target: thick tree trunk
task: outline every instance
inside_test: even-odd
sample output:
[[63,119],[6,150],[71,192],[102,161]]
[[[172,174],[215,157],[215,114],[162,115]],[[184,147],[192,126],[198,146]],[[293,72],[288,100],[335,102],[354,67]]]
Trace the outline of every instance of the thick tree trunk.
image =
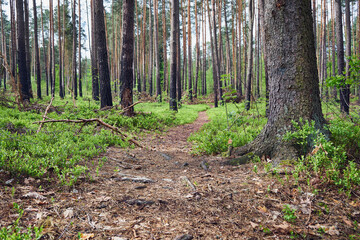
[[130,107],[133,103],[133,70],[134,48],[134,16],[135,0],[124,0],[123,3],[123,38],[121,62],[120,86],[120,93],[121,105],[123,109],[128,109],[125,111],[125,115],[130,116],[134,116],[134,108]]
[[170,74],[170,96],[169,105],[171,110],[177,111],[177,103],[176,88],[177,84],[178,58],[178,41],[179,35],[178,31],[179,13],[179,0],[171,0],[171,5],[172,9],[171,14],[171,32],[170,36],[171,50]]
[[31,96],[30,91],[30,89],[28,79],[26,60],[25,34],[25,23],[24,16],[23,1],[21,0],[16,0],[16,6],[17,20],[16,18],[17,26],[17,44],[18,50],[17,61],[17,65],[19,73],[20,85],[21,100],[24,102],[29,101]]
[[253,142],[234,151],[235,155],[242,155],[251,152],[259,156],[268,156],[276,163],[284,159],[293,159],[304,153],[299,151],[299,149],[290,142],[286,142],[282,140],[282,136],[288,131],[292,129],[292,120],[297,121],[301,118],[305,121],[314,121],[316,128],[324,132],[323,127],[325,121],[322,113],[319,92],[319,82],[316,64],[314,36],[311,12],[311,6],[310,1],[287,0],[289,1],[279,3],[271,1],[265,2],[265,30],[266,52],[268,55],[268,66],[272,66],[269,70],[270,101],[268,122],[260,134]]
[[[105,27],[104,16],[104,11],[103,0],[95,0],[95,13],[96,35],[95,39],[97,48],[98,61],[99,67],[100,92],[101,102],[101,108],[108,106],[112,106],[112,98],[110,82],[110,77],[108,63],[108,57],[106,39]],[[129,80],[132,81],[132,78]]]
[[[335,0],[335,11],[336,25],[335,29],[336,33],[337,57],[338,69],[338,74],[342,76],[345,68],[344,55],[343,34],[342,13],[342,11],[341,0]],[[340,105],[341,111],[347,114],[349,113],[349,102],[348,98],[349,94],[348,88],[347,88],[344,83],[340,90]]]
[[95,12],[95,0],[91,0],[91,25],[92,31],[91,35],[92,49],[91,63],[92,69],[92,96],[94,100],[98,101],[99,99],[99,79],[98,60],[96,34]]
[[37,13],[36,0],[33,0],[33,5],[34,23],[34,35],[35,53],[35,59],[36,73],[37,91],[37,96],[40,100],[42,98],[41,93],[41,76],[40,59],[39,55],[38,36],[38,30],[37,23],[38,25],[37,17]]

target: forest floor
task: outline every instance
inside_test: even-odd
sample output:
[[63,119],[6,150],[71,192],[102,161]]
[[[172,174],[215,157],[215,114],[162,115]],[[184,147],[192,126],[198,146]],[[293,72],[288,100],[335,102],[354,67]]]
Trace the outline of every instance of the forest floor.
[[[191,156],[191,143],[186,141],[190,134],[200,129],[208,120],[206,113],[202,112],[194,123],[172,128],[164,133],[146,133],[139,141],[145,148],[125,149],[110,147],[99,159],[104,157],[108,159],[98,171],[94,170],[92,180],[82,179],[72,188],[61,186],[30,178],[17,180],[1,190],[0,201],[0,226],[6,226],[14,222],[19,216],[12,206],[16,203],[24,209],[24,215],[19,222],[21,226],[43,225],[44,239],[191,239],[190,235],[195,239],[288,239],[292,238],[319,239],[359,239],[360,203],[355,197],[350,198],[315,178],[309,183],[301,182],[297,185],[291,179],[291,166],[278,170],[276,174],[266,173],[264,166],[260,163],[251,163],[239,166],[225,165],[222,156]],[[0,179],[11,178],[2,172]]]

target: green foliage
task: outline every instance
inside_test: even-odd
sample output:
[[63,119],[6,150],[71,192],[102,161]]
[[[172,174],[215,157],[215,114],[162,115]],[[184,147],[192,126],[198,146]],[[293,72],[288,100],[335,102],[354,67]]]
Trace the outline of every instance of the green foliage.
[[[26,112],[0,107],[0,147],[0,168],[9,172],[14,175],[21,175],[39,178],[45,177],[50,180],[54,177],[58,178],[63,184],[71,186],[77,181],[79,177],[90,172],[87,161],[105,151],[108,146],[129,147],[129,143],[123,140],[117,135],[106,129],[98,129],[95,124],[77,125],[65,123],[53,123],[45,124],[39,133],[36,133],[39,124],[32,124],[42,119],[42,113],[35,110]],[[61,112],[53,112],[48,114],[49,119],[69,119],[73,120],[80,119],[101,118],[107,123],[128,131],[139,131],[140,129],[155,130],[174,125],[189,123],[196,119],[199,111],[207,110],[208,106],[204,105],[185,106],[176,114],[169,110],[167,104],[151,103],[138,104],[137,110],[146,110],[152,112],[139,114],[133,118],[123,116],[115,109],[108,111],[98,111],[98,106],[96,102],[87,100],[78,100],[76,109],[70,104],[64,105],[64,100],[55,100],[52,106],[64,106],[59,108]],[[96,168],[98,172],[104,162],[100,162]]]
[[349,78],[346,78],[346,72],[343,73],[343,75],[331,76],[326,79],[327,85],[330,87],[336,87],[340,89],[346,85],[352,85],[356,83],[358,83],[358,79],[360,78],[360,60],[357,55],[353,55],[349,57],[348,57],[350,68],[349,73],[350,71],[350,75]]
[[355,186],[360,184],[360,170],[358,164],[353,161],[350,161],[347,153],[351,150],[350,152],[359,152],[359,148],[360,134],[359,136],[360,127],[345,121],[332,121],[329,129],[332,133],[332,139],[330,140],[326,139],[323,134],[315,130],[314,123],[305,123],[301,126],[297,123],[293,123],[295,127],[296,131],[287,133],[284,138],[286,141],[294,141],[301,146],[305,146],[308,139],[315,143],[314,144],[312,152],[306,156],[301,157],[296,164],[294,173],[294,177],[297,178],[302,174],[309,176],[314,172],[316,175],[320,176],[326,181],[331,182],[340,187],[347,190],[351,190]]
[[192,134],[188,140],[193,142],[193,153],[198,154],[214,154],[228,151],[229,145],[236,147],[244,145],[254,139],[260,132],[263,127],[266,123],[265,112],[265,103],[261,102],[258,106],[260,108],[253,108],[248,112],[241,110],[244,109],[244,104],[229,104],[215,108],[209,109],[207,113],[211,121],[203,126],[200,131]]
[[29,226],[26,230],[19,226],[19,222],[22,217],[24,213],[24,210],[19,207],[18,204],[14,203],[14,209],[18,211],[19,216],[15,221],[12,226],[4,227],[3,226],[0,230],[0,239],[5,240],[27,240],[40,239],[42,235],[41,233],[43,229],[41,228],[43,227],[33,227]]
[[297,216],[295,215],[296,209],[292,209],[289,205],[286,204],[282,210],[282,211],[284,215],[283,217],[285,221],[292,223],[297,219]]

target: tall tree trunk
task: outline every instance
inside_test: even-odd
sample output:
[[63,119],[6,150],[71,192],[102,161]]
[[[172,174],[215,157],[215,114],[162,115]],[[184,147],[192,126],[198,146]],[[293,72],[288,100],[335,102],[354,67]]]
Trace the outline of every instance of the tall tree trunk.
[[53,26],[53,1],[51,0],[49,0],[50,16],[50,20],[49,39],[49,47],[48,52],[49,50],[48,68],[49,74],[48,72],[49,77],[50,87],[51,96],[54,97],[54,92],[53,90],[55,89],[54,82],[55,82],[53,72],[53,68],[55,68],[55,66],[53,66],[53,41],[54,41],[52,32]]
[[42,98],[41,93],[41,76],[40,59],[39,55],[38,36],[38,28],[37,13],[36,0],[33,0],[33,6],[34,24],[34,41],[35,47],[34,52],[35,50],[35,59],[36,73],[37,91],[37,96],[40,100]]
[[78,29],[78,52],[79,58],[78,56],[79,66],[78,72],[79,78],[79,96],[82,97],[83,97],[82,77],[82,70],[81,47],[81,1],[79,0],[78,9],[78,16],[79,20]]
[[[99,68],[100,90],[101,104],[101,108],[108,106],[112,106],[112,99],[110,81],[110,77],[108,63],[108,56],[107,49],[104,16],[104,11],[103,0],[95,0],[95,14],[96,34],[95,38],[97,49],[98,60]],[[132,78],[129,80],[132,81]]]
[[[182,0],[181,3],[181,9],[182,27],[182,34],[183,40],[182,38],[183,54],[183,63],[182,70],[181,81],[179,84],[180,87],[182,84],[182,87],[185,91],[187,84],[187,53],[186,34],[187,30],[185,29],[187,28],[186,21],[186,17],[185,12],[186,14],[185,7],[185,1],[187,0]],[[180,98],[178,99],[180,102],[181,98],[181,97],[178,96]],[[179,58],[181,54],[179,52]]]
[[213,14],[212,16],[213,20],[213,24],[212,28],[213,32],[213,45],[212,43],[214,53],[213,66],[216,70],[216,71],[213,78],[214,78],[214,103],[215,107],[218,107],[218,91],[220,75],[220,71],[219,60],[218,49],[216,23],[216,16],[215,18],[216,13],[215,0],[211,0],[212,4],[212,10]]
[[196,50],[196,68],[194,82],[194,97],[197,98],[198,90],[198,80],[200,64],[200,55],[199,38],[198,21],[198,9],[197,11],[198,5],[197,7],[198,3],[197,0],[195,0],[195,26],[196,42],[195,46]]
[[[343,75],[345,62],[344,64],[344,55],[343,34],[342,13],[342,11],[341,0],[335,0],[335,6],[336,28],[336,33],[337,53],[338,73],[339,75]],[[349,108],[347,98],[347,93],[346,89],[345,84],[341,87],[340,92],[340,105],[341,111],[348,114],[349,112]]]
[[177,102],[176,89],[178,77],[177,78],[178,64],[178,42],[179,34],[178,30],[179,20],[179,0],[171,0],[171,5],[172,9],[171,14],[171,32],[170,37],[171,41],[171,52],[170,73],[170,96],[169,105],[171,110],[177,111]]
[[99,79],[98,60],[97,48],[96,33],[95,14],[95,0],[91,0],[91,21],[92,31],[91,35],[92,51],[91,61],[92,69],[92,96],[94,100],[98,101],[99,99]]
[[153,1],[149,0],[149,63],[148,67],[149,81],[149,93],[151,97],[153,94],[153,55],[153,31],[151,30],[152,26],[152,2]]
[[73,95],[74,99],[77,99],[78,93],[77,73],[77,49],[76,24],[76,13],[75,15],[76,9],[76,0],[73,0],[72,13],[73,36],[72,37],[73,44],[71,45],[73,46],[72,51],[72,87]]
[[[1,37],[2,53],[4,54],[5,60],[6,62],[7,60],[7,53],[6,40],[4,30],[4,18],[2,8],[2,1],[0,1],[0,5],[1,23]],[[4,90],[8,89],[7,88],[6,79],[7,81],[7,72],[5,71],[4,70],[3,79]],[[0,85],[1,87],[1,83],[0,81]]]
[[246,101],[245,106],[246,110],[250,110],[251,94],[252,79],[253,67],[253,43],[252,45],[253,39],[253,19],[254,21],[253,12],[253,0],[250,0],[248,9],[249,13],[249,22],[248,41],[248,51],[247,62],[248,60],[247,67],[247,80],[246,78],[247,84]]
[[169,87],[168,78],[168,74],[167,57],[167,40],[166,21],[166,15],[165,6],[166,8],[165,2],[166,4],[165,0],[162,0],[162,15],[163,33],[163,52],[164,70],[164,81],[163,79],[164,85],[164,89],[168,94]]
[[261,33],[262,49],[263,53],[265,78],[265,87],[266,107],[266,116],[268,116],[269,112],[269,84],[268,67],[267,60],[268,56],[266,51],[265,40],[265,34],[264,30],[265,22],[265,0],[259,0],[260,6],[260,12],[259,10],[260,15]]
[[268,56],[269,71],[270,101],[270,109],[268,121],[264,128],[257,138],[251,143],[234,151],[235,155],[242,155],[251,152],[259,156],[269,156],[276,163],[285,159],[297,159],[301,154],[305,154],[312,149],[307,149],[303,152],[291,142],[284,141],[282,137],[284,134],[293,128],[292,121],[299,121],[299,119],[315,122],[315,128],[327,134],[323,127],[325,122],[322,112],[319,94],[319,82],[316,64],[314,36],[311,12],[311,6],[310,1],[289,0],[282,2],[265,1],[265,28],[266,52]]
[[241,0],[237,0],[238,6],[238,15],[237,13],[238,21],[238,46],[238,57],[237,64],[238,62],[237,71],[237,85],[238,95],[243,96],[242,87],[242,58],[241,43],[242,27],[242,23],[243,15],[242,17],[243,8],[242,10],[243,1]]
[[[357,38],[358,42],[358,57],[360,60],[360,10],[359,12],[360,8],[360,0],[358,0],[358,20],[357,24],[358,40]],[[358,89],[358,102],[360,105],[360,80],[359,78]]]
[[[349,63],[351,55],[351,37],[352,39],[351,32],[350,12],[350,0],[345,0],[345,18],[346,38],[346,54],[345,52],[346,58],[346,78],[350,78],[350,63]],[[344,109],[343,107],[345,113],[349,114],[350,102],[350,85],[346,84],[343,89],[344,101]]]
[[29,26],[30,28],[29,19],[29,0],[24,0],[24,8],[25,26],[25,45],[26,59],[27,75],[27,79],[29,87],[30,94],[30,98],[33,98],[33,95],[31,81],[31,60],[30,41],[30,35]]
[[229,76],[230,80],[230,84],[234,83],[233,82],[232,68],[231,59],[230,46],[229,31],[228,27],[227,10],[227,0],[224,0],[224,12],[225,28],[226,46],[226,57],[227,55],[226,62],[227,70],[226,74]]
[[[332,20],[332,76],[336,76],[336,53],[335,42],[336,44],[335,35],[336,35],[335,30],[335,12],[334,7],[335,9],[334,3],[335,5],[334,0],[331,0],[331,4]],[[333,89],[333,96],[336,101],[337,98],[337,89],[335,86]]]
[[49,96],[49,85],[48,64],[47,51],[45,42],[44,31],[43,15],[43,11],[42,2],[41,0],[41,20],[42,36],[43,54],[45,67],[46,85],[46,95]]
[[27,71],[26,58],[25,35],[25,23],[24,16],[23,1],[21,0],[16,0],[17,26],[17,45],[18,49],[17,64],[19,72],[21,100],[24,102],[29,101],[31,97],[29,83],[27,78],[28,76]]
[[189,95],[189,99],[192,103],[193,99],[192,92],[192,50],[191,37],[192,39],[191,33],[192,29],[191,28],[191,19],[190,4],[190,0],[188,0],[188,38],[188,83]]
[[155,68],[156,74],[155,72],[156,84],[156,93],[158,101],[160,102],[162,101],[161,94],[161,86],[160,71],[159,52],[159,46],[158,39],[159,41],[158,32],[158,0],[154,0],[154,48],[155,64]]
[[[63,76],[62,72],[63,70],[63,66],[62,45],[62,38],[61,40],[62,34],[61,17],[60,0],[58,0],[58,39],[59,57],[59,95],[62,100],[64,97],[64,87]],[[34,2],[36,1],[34,0],[33,0]],[[64,18],[63,20],[65,21]],[[63,7],[64,9],[64,6]]]
[[130,116],[134,116],[134,107],[130,107],[133,103],[133,69],[134,47],[134,16],[135,0],[124,0],[123,3],[123,38],[121,62],[121,67],[120,82],[121,86],[120,91],[121,105],[123,109],[128,109],[125,111],[125,115]]
[[142,78],[142,92],[146,92],[146,84],[147,80],[146,73],[146,36],[146,12],[147,8],[146,4],[146,0],[143,0],[143,17],[142,32],[141,32],[143,40],[142,38],[142,64],[143,62],[142,71],[143,69]]
[[204,97],[207,93],[207,84],[206,77],[207,65],[207,61],[206,42],[206,5],[204,1],[202,1],[202,23],[203,41],[203,65],[202,84],[202,94]]
[[[10,0],[10,4],[11,22],[11,71],[15,79],[15,83],[17,83],[17,57],[16,59],[17,53],[17,42],[16,44],[17,39],[17,35],[16,30],[17,32],[16,26],[15,13],[15,9],[14,4],[15,0]],[[15,88],[14,91],[16,91]]]

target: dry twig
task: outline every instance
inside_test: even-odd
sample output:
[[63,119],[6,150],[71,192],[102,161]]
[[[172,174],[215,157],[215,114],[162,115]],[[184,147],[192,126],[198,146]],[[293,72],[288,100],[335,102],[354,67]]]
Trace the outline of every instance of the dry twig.
[[[41,121],[45,121],[47,114],[51,106],[54,99],[54,97],[52,97],[50,102],[45,111],[45,112],[43,116],[43,120]],[[40,125],[37,131],[37,133],[39,133],[43,125],[43,123],[40,123]]]

